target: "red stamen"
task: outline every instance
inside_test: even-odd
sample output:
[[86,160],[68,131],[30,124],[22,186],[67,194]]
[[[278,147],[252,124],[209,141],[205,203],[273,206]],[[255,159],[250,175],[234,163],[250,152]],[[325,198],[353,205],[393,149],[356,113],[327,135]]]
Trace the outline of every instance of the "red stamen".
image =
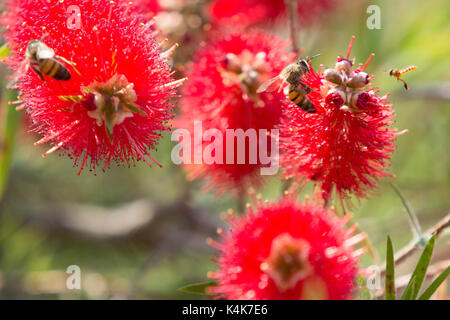
[[361,70],[364,71],[367,67],[370,62],[375,54],[373,52],[369,57]]
[[347,55],[346,57],[347,61],[349,59],[353,44],[355,37],[356,36],[352,36],[348,49]]
[[80,169],[77,175],[80,176],[85,165],[86,161],[88,157],[88,153],[86,151],[80,168]]
[[44,158],[48,156],[50,154],[59,149],[63,146],[63,142],[61,142],[59,143],[50,149],[42,155]]
[[158,50],[159,49],[160,49],[169,41],[167,38],[163,40],[157,45]]
[[[137,144],[128,131],[126,127],[123,128],[129,139],[131,143],[134,147],[134,149],[138,154],[142,160],[144,160],[151,168],[152,166],[151,164],[145,156],[140,148],[141,148],[141,146]],[[162,165],[155,160],[151,155],[147,153],[148,156],[160,167],[162,167]]]

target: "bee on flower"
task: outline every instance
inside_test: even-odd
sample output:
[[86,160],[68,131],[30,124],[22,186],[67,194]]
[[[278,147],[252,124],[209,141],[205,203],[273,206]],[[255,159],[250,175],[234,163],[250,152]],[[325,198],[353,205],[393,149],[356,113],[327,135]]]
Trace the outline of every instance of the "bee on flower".
[[311,72],[306,75],[305,84],[312,89],[307,96],[315,107],[316,114],[307,113],[292,104],[287,108],[281,127],[281,165],[284,170],[284,177],[294,179],[295,185],[303,186],[307,181],[313,181],[322,198],[328,202],[335,192],[343,209],[351,206],[349,196],[366,197],[372,193],[381,178],[391,176],[387,171],[390,164],[390,158],[396,147],[395,142],[396,136],[402,133],[390,128],[394,119],[394,112],[388,101],[389,94],[380,97],[379,90],[369,85],[374,76],[367,74],[366,70],[373,55],[370,56],[366,63],[356,67],[350,56],[354,38],[352,38],[346,57],[339,56],[334,68],[315,71],[311,68]]
[[[176,122],[176,128],[185,128],[193,132],[193,121],[201,121],[204,130],[217,129],[224,138],[227,130],[271,130],[280,124],[283,109],[289,104],[281,92],[258,92],[259,87],[293,61],[295,55],[287,51],[289,43],[259,30],[244,31],[240,29],[220,34],[215,32],[210,35],[211,42],[199,49],[187,75],[189,79],[183,89],[183,97],[180,103],[181,114]],[[231,144],[228,139],[219,146],[223,155],[231,154],[230,148],[234,149],[231,163],[214,163],[190,164],[185,166],[189,179],[207,179],[206,189],[214,189],[218,194],[227,191],[238,193],[252,186],[258,187],[264,182],[259,170],[266,165],[259,160],[251,163],[249,154],[252,150],[247,143],[244,148],[246,154],[243,163],[238,162],[237,143]],[[273,145],[272,136],[263,137],[267,142],[268,150]],[[259,154],[261,145],[259,142],[256,152]],[[211,143],[204,141],[205,148]]]
[[[164,52],[154,38],[156,32],[152,21],[144,24],[132,13],[132,7],[110,1],[53,1],[46,6],[36,1],[12,0],[8,4],[8,9],[1,22],[6,28],[5,36],[13,53],[6,61],[16,73],[16,88],[21,92],[19,102],[29,115],[33,125],[33,130],[42,136],[37,145],[49,143],[51,147],[44,156],[58,150],[72,158],[80,168],[79,173],[87,166],[94,171],[100,163],[105,170],[113,161],[133,165],[137,159],[151,164],[147,157],[159,165],[150,153],[161,138],[161,132],[167,130],[167,121],[172,117],[173,99],[176,95],[176,89],[184,80],[174,80],[167,59],[175,47]],[[67,9],[71,6],[78,6],[80,14],[80,25],[78,29],[68,29],[67,21],[70,17]],[[30,45],[38,43],[36,51],[31,51]],[[65,79],[56,76],[64,70]],[[56,56],[65,58],[56,60]],[[31,67],[22,68],[24,64]]]

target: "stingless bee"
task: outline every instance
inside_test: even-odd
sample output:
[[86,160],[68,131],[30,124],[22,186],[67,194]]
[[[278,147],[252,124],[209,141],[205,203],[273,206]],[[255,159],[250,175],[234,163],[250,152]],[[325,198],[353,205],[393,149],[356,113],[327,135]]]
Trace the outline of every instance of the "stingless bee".
[[311,113],[316,113],[316,108],[307,96],[311,92],[311,88],[304,84],[303,81],[306,74],[310,72],[309,61],[310,60],[319,56],[320,54],[310,57],[312,58],[301,59],[295,63],[289,65],[283,69],[279,75],[266,81],[258,88],[257,93],[260,93],[265,91],[270,92],[278,88],[279,92],[287,82],[287,86],[283,89],[284,94],[296,105],[306,112]]
[[391,69],[389,73],[389,75],[394,77],[398,79],[396,80],[402,81],[406,90],[409,90],[407,83],[402,78],[401,80],[401,76],[418,68],[415,66],[409,66],[409,67],[402,69]]
[[44,74],[54,79],[62,81],[67,81],[71,79],[71,74],[67,67],[60,62],[61,61],[69,65],[75,66],[75,63],[69,61],[62,57],[55,54],[54,50],[45,44],[43,40],[31,40],[28,44],[25,55],[26,57],[19,69],[15,78],[7,85],[11,89],[15,84],[18,76],[26,72],[27,68],[29,67],[39,76],[42,81],[44,81]]

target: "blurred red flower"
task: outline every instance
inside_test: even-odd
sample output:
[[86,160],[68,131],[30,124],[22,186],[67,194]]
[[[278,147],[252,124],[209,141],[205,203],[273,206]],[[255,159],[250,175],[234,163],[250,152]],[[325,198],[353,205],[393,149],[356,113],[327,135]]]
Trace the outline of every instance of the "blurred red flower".
[[[8,27],[5,36],[13,53],[7,61],[16,72],[17,87],[20,91],[21,100],[34,125],[34,130],[43,136],[37,144],[49,142],[54,146],[44,155],[59,149],[70,157],[75,159],[75,164],[80,164],[80,174],[88,160],[89,168],[94,170],[103,161],[105,170],[113,159],[118,163],[134,164],[134,160],[144,160],[150,164],[146,157],[153,159],[148,150],[153,149],[161,137],[160,132],[166,130],[165,124],[171,117],[173,106],[169,100],[177,95],[175,88],[183,81],[173,81],[167,58],[168,53],[161,52],[153,37],[154,33],[151,23],[142,24],[129,13],[131,9],[107,0],[97,1],[77,0],[55,1],[45,6],[40,1],[14,0],[9,2],[9,11],[2,17],[2,23]],[[58,58],[71,74],[70,81],[60,81],[44,75],[44,81],[31,69],[25,55],[28,44],[33,39],[40,39],[59,56],[77,65],[72,66]]]
[[[252,30],[247,32],[233,31],[224,35],[212,33],[210,42],[198,52],[194,61],[187,75],[188,79],[183,91],[183,97],[180,104],[181,113],[175,127],[189,129],[192,133],[194,120],[202,121],[203,131],[210,129],[217,129],[225,138],[227,129],[253,129],[257,130],[264,129],[270,130],[280,123],[283,108],[287,106],[288,102],[281,93],[255,93],[260,84],[277,74],[288,64],[292,62],[294,55],[288,52],[288,43],[259,30]],[[208,188],[214,188],[217,192],[228,191],[235,191],[239,192],[251,185],[258,186],[262,182],[260,168],[264,166],[259,160],[254,164],[250,164],[249,157],[250,147],[246,144],[246,156],[244,164],[238,164],[237,157],[237,143],[234,143],[234,164],[219,163],[207,164],[194,164],[185,166],[189,174],[189,179],[200,178],[209,178]],[[221,144],[223,156],[227,154],[227,141]],[[271,148],[271,137],[267,136],[267,142],[269,153]],[[204,148],[211,142],[203,142]]]
[[[285,0],[247,0],[243,1],[235,0],[216,0],[208,7],[208,12],[211,17],[213,24],[218,25],[229,25],[238,24],[243,27],[246,26],[271,22],[280,17],[286,14]],[[298,5],[299,23],[306,24],[311,22],[318,17],[326,10],[332,7],[335,0],[298,0]]]
[[394,113],[387,101],[389,94],[379,97],[377,88],[367,87],[373,77],[364,72],[372,56],[365,64],[353,69],[353,63],[349,59],[351,44],[346,58],[339,57],[334,69],[314,71],[307,75],[305,84],[313,90],[308,96],[317,109],[317,114],[309,114],[292,104],[286,110],[286,116],[281,127],[281,165],[285,173],[285,178],[293,178],[297,182],[306,182],[312,179],[320,188],[323,198],[327,202],[335,189],[344,209],[344,201],[351,194],[365,198],[371,190],[377,186],[377,180],[389,175],[386,171],[390,164],[390,158],[395,149],[396,130],[388,128],[393,124]]
[[272,202],[257,201],[255,209],[249,208],[245,216],[240,217],[230,216],[230,230],[218,232],[224,237],[220,243],[209,239],[210,244],[220,250],[220,257],[216,261],[220,270],[209,273],[209,277],[219,280],[217,286],[209,288],[210,292],[226,299],[269,300],[350,299],[354,287],[354,280],[358,271],[357,258],[365,252],[364,248],[355,250],[354,246],[365,239],[365,234],[352,235],[357,226],[344,229],[349,217],[341,218],[319,206],[296,201],[291,195],[284,199]]
[[131,1],[127,0],[121,0],[124,4],[128,4],[134,7],[135,10],[140,13],[148,17],[152,17],[158,14],[159,12],[163,10],[163,9],[160,5],[158,0],[135,0]]

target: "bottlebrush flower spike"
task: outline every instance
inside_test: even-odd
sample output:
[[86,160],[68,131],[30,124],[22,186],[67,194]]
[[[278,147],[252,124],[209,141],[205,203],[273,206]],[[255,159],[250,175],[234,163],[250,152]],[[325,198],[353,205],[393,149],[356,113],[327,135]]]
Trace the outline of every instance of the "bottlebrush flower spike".
[[335,189],[343,208],[352,205],[346,200],[350,194],[365,198],[376,186],[379,179],[390,175],[386,171],[390,164],[390,158],[395,149],[395,137],[401,133],[389,128],[393,123],[394,113],[387,101],[389,94],[379,97],[377,88],[369,87],[369,81],[374,77],[364,72],[373,55],[368,60],[365,64],[354,69],[353,62],[349,60],[350,53],[353,42],[353,37],[346,58],[339,57],[335,67],[324,71],[312,72],[307,75],[305,84],[313,90],[308,96],[317,109],[317,114],[308,114],[292,104],[286,110],[286,116],[281,127],[281,165],[285,173],[285,178],[294,178],[295,182],[304,184],[310,179],[318,186],[324,200],[328,201]]
[[[226,129],[255,129],[258,134],[260,129],[270,130],[280,123],[283,108],[288,104],[282,93],[256,93],[260,84],[277,74],[287,65],[293,61],[294,55],[287,52],[288,42],[284,42],[259,30],[252,30],[245,33],[238,29],[224,35],[213,33],[211,37],[211,42],[197,53],[196,58],[187,75],[189,79],[184,87],[183,96],[180,105],[181,113],[180,117],[176,122],[176,127],[188,129],[193,137],[193,120],[202,121],[203,132],[209,129],[216,129],[226,138]],[[260,158],[254,164],[250,163],[248,154],[250,149],[247,142],[245,149],[246,155],[245,164],[238,164],[237,153],[237,143],[235,143],[233,164],[227,164],[224,159],[223,164],[217,163],[209,164],[203,159],[202,164],[194,164],[185,166],[189,174],[187,178],[209,178],[209,183],[206,188],[213,188],[220,193],[225,190],[240,192],[252,185],[257,186],[261,184],[260,168],[267,165],[261,163]],[[227,140],[221,144],[225,159],[227,152]],[[267,137],[268,152],[270,153],[272,140],[270,136]],[[204,149],[212,142],[203,142]]]
[[263,202],[257,199],[253,210],[249,205],[247,214],[237,218],[230,212],[230,229],[226,232],[219,229],[219,234],[224,238],[219,242],[209,239],[209,243],[220,251],[220,257],[214,260],[218,265],[219,271],[209,273],[209,277],[219,280],[217,286],[209,288],[212,293],[226,299],[269,300],[349,299],[355,286],[354,281],[358,271],[357,258],[365,252],[365,248],[355,249],[354,246],[365,239],[365,234],[352,235],[357,226],[344,229],[350,217],[339,218],[332,212],[308,202],[301,203],[289,195],[285,198],[274,202]]
[[[214,25],[222,26],[238,24],[242,27],[272,22],[286,14],[285,0],[248,0],[244,2],[237,0],[216,0],[209,6],[208,11]],[[335,0],[298,0],[298,7],[299,21],[302,25],[313,22],[315,18],[319,17],[325,11],[333,7]]]
[[156,15],[160,12],[164,10],[163,9],[160,5],[158,0],[131,0],[133,1],[127,0],[121,0],[122,2],[131,6],[135,8],[136,11],[142,14],[148,18],[150,18]]
[[[53,1],[44,6],[40,1],[22,0],[11,0],[9,4],[9,10],[1,21],[7,28],[5,35],[14,54],[7,61],[13,70],[17,70],[17,87],[21,94],[21,100],[34,125],[34,130],[43,136],[36,144],[51,142],[52,147],[44,156],[57,150],[75,159],[75,163],[80,165],[79,174],[90,160],[89,168],[94,170],[102,162],[107,169],[112,159],[119,163],[134,164],[135,160],[144,160],[150,165],[147,156],[157,163],[149,153],[161,138],[160,132],[167,130],[165,124],[171,118],[173,106],[170,101],[176,94],[176,89],[183,80],[174,81],[167,60],[167,53],[161,52],[160,47],[154,40],[154,30],[151,23],[141,24],[131,13],[132,8],[112,1],[90,1],[86,0],[66,1]],[[57,58],[71,74],[70,81],[60,81],[44,75],[44,82],[29,67],[25,55],[28,44],[33,39],[39,39],[65,60]],[[72,5],[79,9],[79,15],[74,16],[68,10]]]

